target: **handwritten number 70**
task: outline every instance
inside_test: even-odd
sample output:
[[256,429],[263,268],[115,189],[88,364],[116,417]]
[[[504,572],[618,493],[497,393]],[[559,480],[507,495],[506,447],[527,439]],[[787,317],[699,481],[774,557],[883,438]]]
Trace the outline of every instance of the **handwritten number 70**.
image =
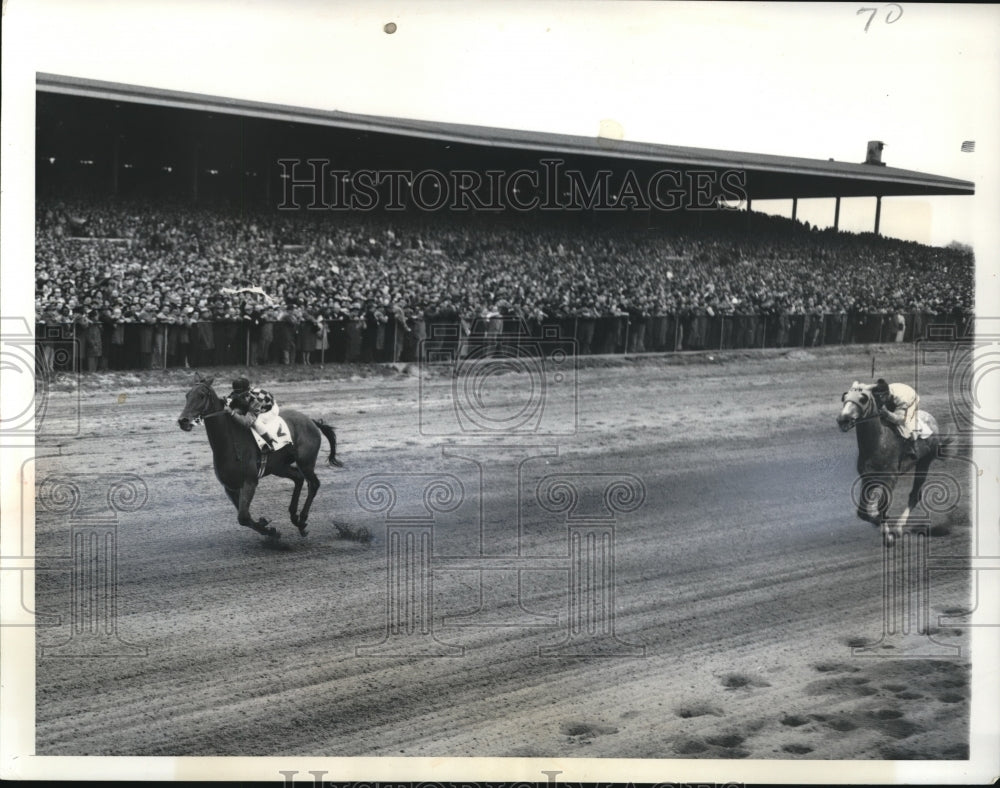
[[867,7],[860,8],[855,14],[858,15],[868,12],[871,14],[863,30],[867,33],[870,25],[877,15],[880,10],[886,9],[886,16],[885,23],[891,24],[899,20],[903,13],[903,9],[898,3],[891,3],[881,8]]

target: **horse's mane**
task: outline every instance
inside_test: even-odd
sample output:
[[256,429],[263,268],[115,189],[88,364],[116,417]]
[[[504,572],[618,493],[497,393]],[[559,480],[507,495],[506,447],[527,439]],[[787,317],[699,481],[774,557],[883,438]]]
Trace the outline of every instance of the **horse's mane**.
[[216,399],[222,399],[215,390],[213,384],[213,379],[200,379],[195,383],[194,389],[203,388]]

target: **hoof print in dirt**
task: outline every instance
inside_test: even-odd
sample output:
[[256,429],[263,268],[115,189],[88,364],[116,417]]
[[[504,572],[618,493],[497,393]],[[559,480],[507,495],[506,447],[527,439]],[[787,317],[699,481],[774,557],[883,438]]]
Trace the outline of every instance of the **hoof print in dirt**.
[[830,672],[857,672],[861,669],[855,666],[840,662],[822,662],[814,665],[814,669],[819,672],[825,673]]
[[843,717],[839,717],[826,721],[826,726],[839,732],[846,732],[854,730],[858,727],[852,720]]
[[787,744],[782,747],[782,751],[786,753],[798,755],[804,755],[812,752],[813,748],[807,745],[796,744]]
[[573,737],[591,737],[599,735],[613,734],[618,732],[618,728],[597,723],[577,721],[560,723],[560,733],[566,736]]
[[761,688],[771,686],[770,683],[755,677],[740,673],[730,673],[720,678],[723,687],[728,690]]
[[676,711],[677,716],[685,719],[708,715],[717,716],[723,716],[724,712],[720,708],[707,703],[692,703],[679,707]]
[[708,751],[708,745],[698,739],[685,739],[674,745],[674,751],[680,755],[694,755]]

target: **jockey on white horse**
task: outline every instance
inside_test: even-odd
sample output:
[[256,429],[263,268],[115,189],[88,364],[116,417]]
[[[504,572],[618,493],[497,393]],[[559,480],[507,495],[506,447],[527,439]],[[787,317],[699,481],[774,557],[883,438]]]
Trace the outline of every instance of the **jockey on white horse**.
[[917,420],[919,397],[913,388],[903,383],[888,384],[886,380],[879,378],[871,391],[882,418],[895,426],[898,433],[908,444],[909,455],[918,460],[931,451],[927,441],[919,435],[919,428]]

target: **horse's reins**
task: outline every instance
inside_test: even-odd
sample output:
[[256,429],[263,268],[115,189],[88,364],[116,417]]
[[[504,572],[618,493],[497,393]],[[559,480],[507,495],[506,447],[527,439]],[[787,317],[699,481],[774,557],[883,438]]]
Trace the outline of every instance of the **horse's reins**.
[[202,424],[206,418],[217,416],[223,414],[225,410],[216,412],[200,415],[191,420],[193,424]]
[[[200,415],[194,420],[195,422],[202,421],[208,418],[223,415],[226,413],[225,404],[224,407],[218,411]],[[266,460],[257,463],[257,476],[259,480],[265,475],[267,464]],[[239,452],[235,445],[233,448],[238,461],[241,461]],[[205,384],[201,384],[210,390],[211,388]]]

